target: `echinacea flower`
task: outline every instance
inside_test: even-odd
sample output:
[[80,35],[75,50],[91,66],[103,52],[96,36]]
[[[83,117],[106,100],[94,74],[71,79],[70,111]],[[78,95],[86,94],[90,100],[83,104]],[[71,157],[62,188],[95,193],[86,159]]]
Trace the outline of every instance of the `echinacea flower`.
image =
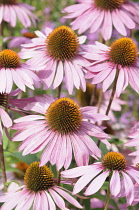
[[24,178],[24,183],[25,184],[20,187],[13,189],[12,189],[4,195],[0,197],[0,202],[4,202],[4,203],[1,208],[1,210],[11,210],[15,208],[16,206],[16,209],[24,209],[29,210],[30,208],[34,210],[44,209],[55,210],[56,210],[56,206],[61,209],[66,210],[65,202],[64,201],[62,197],[63,197],[70,203],[78,208],[82,208],[82,207],[70,194],[66,192],[67,190],[59,186],[57,186],[53,177],[53,173],[51,171],[46,165],[39,167],[39,162],[33,162],[28,168],[26,171]]
[[64,18],[74,18],[76,19],[72,22],[71,23],[73,31],[78,29],[78,33],[80,34],[84,32],[89,29],[91,33],[95,32],[100,29],[103,37],[105,40],[109,40],[111,38],[113,27],[123,36],[127,36],[127,29],[134,29],[136,25],[136,22],[138,25],[139,21],[139,13],[138,15],[139,6],[137,3],[126,0],[79,0],[80,3],[69,6],[64,9],[63,12],[68,13],[70,13]]
[[31,22],[36,23],[37,18],[32,12],[33,9],[34,11],[34,7],[31,6],[27,4],[21,3],[17,3],[17,0],[1,0],[0,3],[0,23],[1,25],[2,21],[8,22],[12,27],[14,27],[16,26],[16,22],[17,16],[20,21],[26,28],[31,26]]
[[10,40],[7,45],[9,49],[14,48],[21,47],[21,44],[24,44],[31,43],[31,39],[36,37],[36,34],[31,32],[27,29],[22,29],[21,34],[21,36],[15,37],[16,36],[5,37],[4,39],[5,43],[7,40]]
[[53,84],[54,89],[58,87],[62,82],[65,75],[65,79],[66,87],[71,95],[73,90],[74,85],[78,90],[80,86],[85,92],[86,84],[83,70],[83,66],[90,63],[84,58],[83,54],[84,50],[82,48],[82,44],[86,41],[86,36],[78,37],[69,27],[65,26],[61,26],[53,30],[49,28],[46,28],[46,35],[45,35],[39,31],[35,32],[38,38],[32,39],[32,43],[24,45],[20,54],[23,59],[32,58],[26,62],[33,67],[31,69],[40,70],[38,75],[42,81],[45,85],[45,88],[49,88]]
[[0,81],[1,79],[0,86],[0,93],[10,93],[12,89],[12,87],[14,83],[23,91],[25,91],[25,86],[30,87],[28,88],[34,89],[33,85],[36,81],[37,84],[39,81],[39,79],[35,73],[31,70],[30,71],[30,67],[26,64],[21,63],[19,55],[15,52],[9,49],[6,49],[0,52]]
[[[86,166],[82,166],[64,171],[61,173],[63,177],[68,178],[73,178],[81,176],[78,181],[74,184],[73,194],[75,194],[79,192],[87,185],[88,185],[86,189],[84,194],[86,195],[90,195],[95,193],[101,188],[105,181],[108,176],[110,183],[110,189],[111,195],[116,196],[114,197],[119,196],[120,191],[124,189],[125,191],[125,195],[129,203],[131,204],[134,198],[134,185],[133,180],[139,183],[139,172],[135,167],[127,165],[125,157],[120,153],[116,152],[109,152],[103,156],[102,162],[98,162],[91,165]],[[121,197],[125,197],[121,194],[120,198]]]
[[117,74],[115,73],[119,71],[119,75],[117,81],[116,90],[116,94],[118,98],[121,93],[121,92],[125,90],[125,89],[128,85],[128,81],[129,82],[131,86],[135,91],[139,92],[139,56],[138,58],[139,53],[136,45],[132,40],[132,39],[126,37],[122,37],[122,38],[116,40],[112,43],[110,47],[98,42],[97,41],[95,46],[91,45],[88,48],[89,53],[86,54],[86,58],[90,59],[94,61],[89,67],[87,67],[88,71],[86,75],[87,80],[92,78],[92,84],[97,84],[102,82],[103,83],[102,87],[104,92],[109,88],[113,81],[114,81]]
[[[16,123],[12,128],[19,131],[14,135],[13,141],[23,141],[19,148],[19,151],[24,150],[22,155],[26,155],[30,153],[36,153],[44,149],[44,151],[41,157],[40,164],[41,166],[45,164],[50,161],[52,165],[56,164],[58,170],[64,166],[64,168],[68,168],[72,160],[72,149],[74,154],[75,160],[78,166],[83,165],[87,165],[89,160],[89,155],[93,156],[94,158],[101,157],[101,152],[95,143],[91,138],[90,135],[95,137],[101,140],[105,144],[110,145],[106,138],[111,138],[98,126],[94,124],[98,121],[110,119],[106,115],[98,114],[96,107],[86,107],[80,108],[76,102],[69,98],[62,98],[55,100],[51,97],[47,95],[43,97],[38,98],[38,102],[30,103],[26,108],[33,111],[39,113],[35,115],[29,115],[15,120],[14,122]],[[91,120],[90,122],[87,120]]]

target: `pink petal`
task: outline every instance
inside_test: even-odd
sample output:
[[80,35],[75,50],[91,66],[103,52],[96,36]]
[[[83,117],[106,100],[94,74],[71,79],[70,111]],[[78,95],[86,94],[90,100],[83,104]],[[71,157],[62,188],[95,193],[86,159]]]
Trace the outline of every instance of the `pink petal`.
[[103,171],[105,172],[101,172],[103,173],[101,174],[94,179],[89,186],[89,188],[88,186],[84,194],[86,195],[90,195],[96,193],[101,187],[105,181],[109,173],[109,171]]
[[104,22],[102,28],[102,32],[101,30],[102,34],[102,35],[105,40],[109,40],[111,38],[112,30],[112,22],[111,15],[110,11],[105,11],[104,16]]
[[117,196],[117,195],[120,191],[121,185],[120,181],[120,177],[119,172],[115,170],[115,172],[114,170],[110,181],[110,190],[112,195]]
[[66,209],[64,200],[58,195],[60,194],[57,194],[54,190],[50,189],[49,190],[49,191],[51,195],[52,196],[54,201],[59,208],[64,210],[65,209]]
[[3,125],[7,128],[11,127],[12,125],[12,121],[8,114],[1,108],[0,109],[0,114],[2,121]]

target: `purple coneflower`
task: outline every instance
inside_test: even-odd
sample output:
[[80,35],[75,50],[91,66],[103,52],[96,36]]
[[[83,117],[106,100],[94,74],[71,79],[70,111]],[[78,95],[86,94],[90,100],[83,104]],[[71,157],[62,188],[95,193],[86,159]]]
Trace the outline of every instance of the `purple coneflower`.
[[113,26],[121,35],[126,36],[127,36],[127,29],[134,29],[136,25],[136,22],[138,25],[139,21],[139,13],[138,15],[139,6],[137,3],[126,0],[78,0],[79,4],[76,4],[69,6],[62,11],[69,14],[64,18],[75,18],[75,20],[71,23],[73,31],[78,29],[78,33],[80,34],[84,32],[89,28],[91,33],[95,32],[100,29],[103,37],[106,40],[110,39],[112,34]]
[[27,64],[23,64],[21,63],[19,55],[15,52],[11,50],[7,49],[6,49],[0,52],[0,77],[1,81],[0,86],[0,93],[10,93],[12,89],[12,87],[14,83],[23,91],[25,91],[25,86],[30,87],[28,88],[34,89],[33,85],[35,81],[37,83],[39,82],[39,78],[37,76],[30,68]]
[[69,27],[65,26],[61,26],[53,30],[49,28],[46,28],[46,35],[39,31],[36,31],[37,38],[32,39],[32,43],[24,45],[20,54],[23,59],[31,58],[27,63],[32,66],[32,69],[41,70],[38,75],[39,75],[42,81],[45,85],[45,88],[49,88],[53,84],[54,89],[58,87],[62,83],[64,75],[65,77],[66,86],[70,94],[72,94],[74,85],[78,90],[80,86],[85,92],[86,84],[84,76],[83,66],[90,63],[84,58],[83,53],[84,51],[82,45],[86,41],[86,36],[78,37]]
[[56,206],[61,209],[66,210],[65,202],[64,201],[62,197],[63,197],[70,203],[78,208],[82,208],[82,207],[70,194],[66,192],[67,190],[59,186],[57,186],[53,177],[53,173],[51,171],[46,165],[39,167],[39,162],[33,162],[27,169],[24,178],[24,185],[15,189],[12,189],[4,195],[0,197],[0,202],[4,202],[4,203],[1,208],[1,210],[11,210],[15,208],[18,209],[29,209],[32,207],[33,210],[46,209],[52,210],[56,210]]
[[110,189],[111,195],[116,196],[114,197],[119,196],[120,192],[124,189],[125,193],[123,196],[121,193],[120,197],[122,197],[126,196],[130,205],[134,199],[134,185],[133,180],[139,183],[139,172],[135,167],[129,166],[126,164],[126,160],[124,156],[120,153],[116,152],[110,152],[103,156],[102,162],[95,163],[91,165],[87,166],[83,166],[67,170],[62,172],[62,176],[66,178],[73,178],[81,176],[77,182],[76,182],[74,187],[73,194],[75,194],[79,192],[88,184],[89,184],[86,189],[85,191],[85,195],[90,195],[95,193],[101,188],[107,177],[109,177],[110,185]]
[[35,25],[37,18],[32,12],[33,9],[34,11],[34,7],[31,6],[27,4],[21,3],[17,3],[17,0],[1,0],[0,3],[0,25],[2,21],[8,22],[12,27],[14,27],[16,26],[16,22],[17,16],[20,21],[26,28],[31,26],[31,20]]
[[87,53],[85,57],[94,61],[89,67],[87,67],[88,71],[86,75],[87,80],[92,78],[92,84],[97,84],[103,82],[103,83],[102,87],[104,92],[108,89],[114,80],[117,79],[116,91],[116,95],[118,96],[122,93],[121,92],[125,90],[129,83],[135,91],[139,92],[139,59],[138,57],[139,53],[136,45],[132,40],[132,39],[125,37],[124,37],[114,41],[110,47],[98,42],[95,43],[97,44],[93,46],[89,45],[87,50],[91,52]]
[[83,165],[87,165],[89,160],[89,155],[93,156],[94,158],[101,157],[101,152],[100,150],[90,136],[93,136],[101,140],[105,144],[110,145],[106,138],[111,138],[98,126],[94,124],[101,120],[105,120],[110,119],[105,115],[97,113],[97,107],[86,107],[80,108],[76,102],[71,99],[67,98],[62,98],[55,100],[51,97],[46,95],[43,97],[38,98],[38,102],[31,103],[27,108],[38,113],[39,114],[33,115],[29,115],[15,120],[14,122],[16,123],[12,128],[18,130],[13,139],[13,141],[23,141],[19,148],[20,151],[23,150],[23,155],[26,155],[30,153],[36,153],[44,149],[44,151],[41,157],[40,164],[41,166],[45,164],[50,161],[52,165],[56,164],[58,170],[64,166],[64,168],[68,168],[72,160],[72,149],[74,154],[75,160],[78,166]]

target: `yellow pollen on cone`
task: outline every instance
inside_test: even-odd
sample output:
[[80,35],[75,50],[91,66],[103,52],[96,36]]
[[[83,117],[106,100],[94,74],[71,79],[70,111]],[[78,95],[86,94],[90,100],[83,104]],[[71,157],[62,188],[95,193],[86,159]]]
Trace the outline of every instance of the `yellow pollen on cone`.
[[16,68],[20,63],[20,59],[17,53],[11,50],[7,49],[6,49],[0,52],[0,65],[1,67],[10,68]]
[[94,0],[94,2],[96,6],[97,7],[102,10],[107,10],[111,11],[119,8],[125,1],[126,0]]
[[78,51],[79,45],[78,37],[77,36],[72,29],[66,26],[60,26],[52,31],[48,36],[46,40],[46,46],[48,55],[52,57],[56,60],[60,60],[62,61],[66,60],[70,60],[74,58]]

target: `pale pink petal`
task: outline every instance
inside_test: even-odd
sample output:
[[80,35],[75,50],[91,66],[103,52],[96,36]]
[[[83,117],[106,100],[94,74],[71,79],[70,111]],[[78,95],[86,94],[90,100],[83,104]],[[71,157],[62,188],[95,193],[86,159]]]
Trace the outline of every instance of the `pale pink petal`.
[[[6,82],[7,84],[7,79],[4,67],[3,69],[0,69],[0,81],[1,79],[0,88],[0,93],[4,93],[6,90],[6,84],[7,86]],[[8,91],[8,93],[9,93],[9,92]]]
[[130,29],[134,29],[135,27],[135,23],[134,22],[130,17],[124,10],[118,9],[117,8],[116,12],[118,16],[125,25],[126,27]]
[[57,194],[54,190],[50,189],[48,189],[48,190],[53,198],[53,199],[56,204],[60,209],[65,210],[66,209],[64,200],[58,195],[60,194]]
[[68,168],[72,160],[72,149],[70,137],[68,135],[66,136],[67,144],[66,142],[67,148],[67,150],[66,155],[67,153],[66,157],[64,167],[66,170]]
[[30,116],[25,116],[17,119],[13,121],[16,123],[21,122],[28,122],[34,120],[45,119],[45,116],[37,115],[28,115]]
[[90,195],[95,193],[101,188],[107,177],[109,173],[109,171],[103,171],[105,172],[101,172],[103,173],[101,174],[94,179],[89,186],[89,188],[88,186],[84,194],[86,195]]
[[103,90],[104,93],[110,86],[114,80],[115,78],[116,73],[116,69],[112,69],[110,73],[107,77],[107,79],[106,77],[104,81],[103,82],[103,86],[102,84]]
[[112,195],[117,196],[117,195],[120,191],[121,185],[120,180],[120,176],[118,171],[114,170],[110,181],[110,190]]
[[73,82],[76,88],[79,89],[80,85],[80,78],[77,72],[75,66],[74,68],[74,64],[72,64],[72,63],[67,61],[71,70],[73,78]]
[[8,114],[1,108],[0,109],[0,114],[2,121],[3,125],[7,128],[11,127],[12,125],[12,121]]
[[45,191],[49,204],[49,208],[48,209],[56,210],[56,207],[54,202],[49,194],[50,193],[48,193]]
[[24,83],[22,79],[15,70],[12,69],[11,72],[13,80],[17,86],[18,87],[23,91],[25,92],[25,87]]
[[65,162],[65,156],[67,155],[66,152],[66,139],[63,135],[63,137],[61,137],[60,141],[61,139],[61,146],[59,152],[59,156],[58,154],[56,164],[57,166],[57,170],[59,171],[63,166]]
[[83,175],[87,173],[85,172],[89,170],[92,168],[92,165],[88,165],[90,166],[82,166],[67,170],[61,172],[62,176],[66,178],[75,178]]
[[121,69],[119,70],[119,74],[117,82],[116,91],[117,96],[118,98],[123,90],[125,75],[124,76],[124,71],[125,70]]
[[126,30],[124,25],[117,14],[116,13],[114,9],[112,12],[112,21],[115,28],[118,32],[124,36],[128,35],[127,34]]
[[74,186],[73,193],[74,194],[76,194],[80,192],[90,181],[102,171],[102,169],[100,168],[95,167],[95,164],[94,167],[91,168],[88,172],[89,173],[87,173],[80,178],[78,180],[75,184]]
[[63,75],[64,73],[63,68],[63,64],[60,60],[59,63],[58,63],[55,77],[53,84],[53,87],[54,89],[58,87],[61,83],[63,79]]
[[73,80],[72,71],[71,70],[68,62],[64,62],[65,74],[66,86],[68,90],[69,94],[72,94],[73,90]]
[[73,197],[63,190],[57,187],[52,188],[56,190],[54,191],[56,191],[61,195],[70,203],[78,208],[83,208]]
[[93,33],[98,30],[101,25],[104,18],[104,11],[101,11],[99,14],[99,18],[96,19],[93,23],[90,29],[90,33]]
[[33,208],[34,210],[38,210],[41,205],[41,196],[39,191],[37,194],[36,192],[36,196],[34,201]]
[[49,201],[48,203],[48,198],[44,190],[43,192],[42,190],[41,195],[41,200],[39,208],[39,210],[45,210],[43,209],[48,210],[49,210],[49,203],[48,205]]
[[101,32],[102,32],[102,35],[105,40],[107,40],[111,38],[112,30],[112,22],[111,15],[110,11],[105,11],[104,16],[104,21]]
[[10,93],[12,89],[13,84],[13,80],[12,76],[11,71],[10,69],[6,69],[5,71],[6,77],[6,93]]

